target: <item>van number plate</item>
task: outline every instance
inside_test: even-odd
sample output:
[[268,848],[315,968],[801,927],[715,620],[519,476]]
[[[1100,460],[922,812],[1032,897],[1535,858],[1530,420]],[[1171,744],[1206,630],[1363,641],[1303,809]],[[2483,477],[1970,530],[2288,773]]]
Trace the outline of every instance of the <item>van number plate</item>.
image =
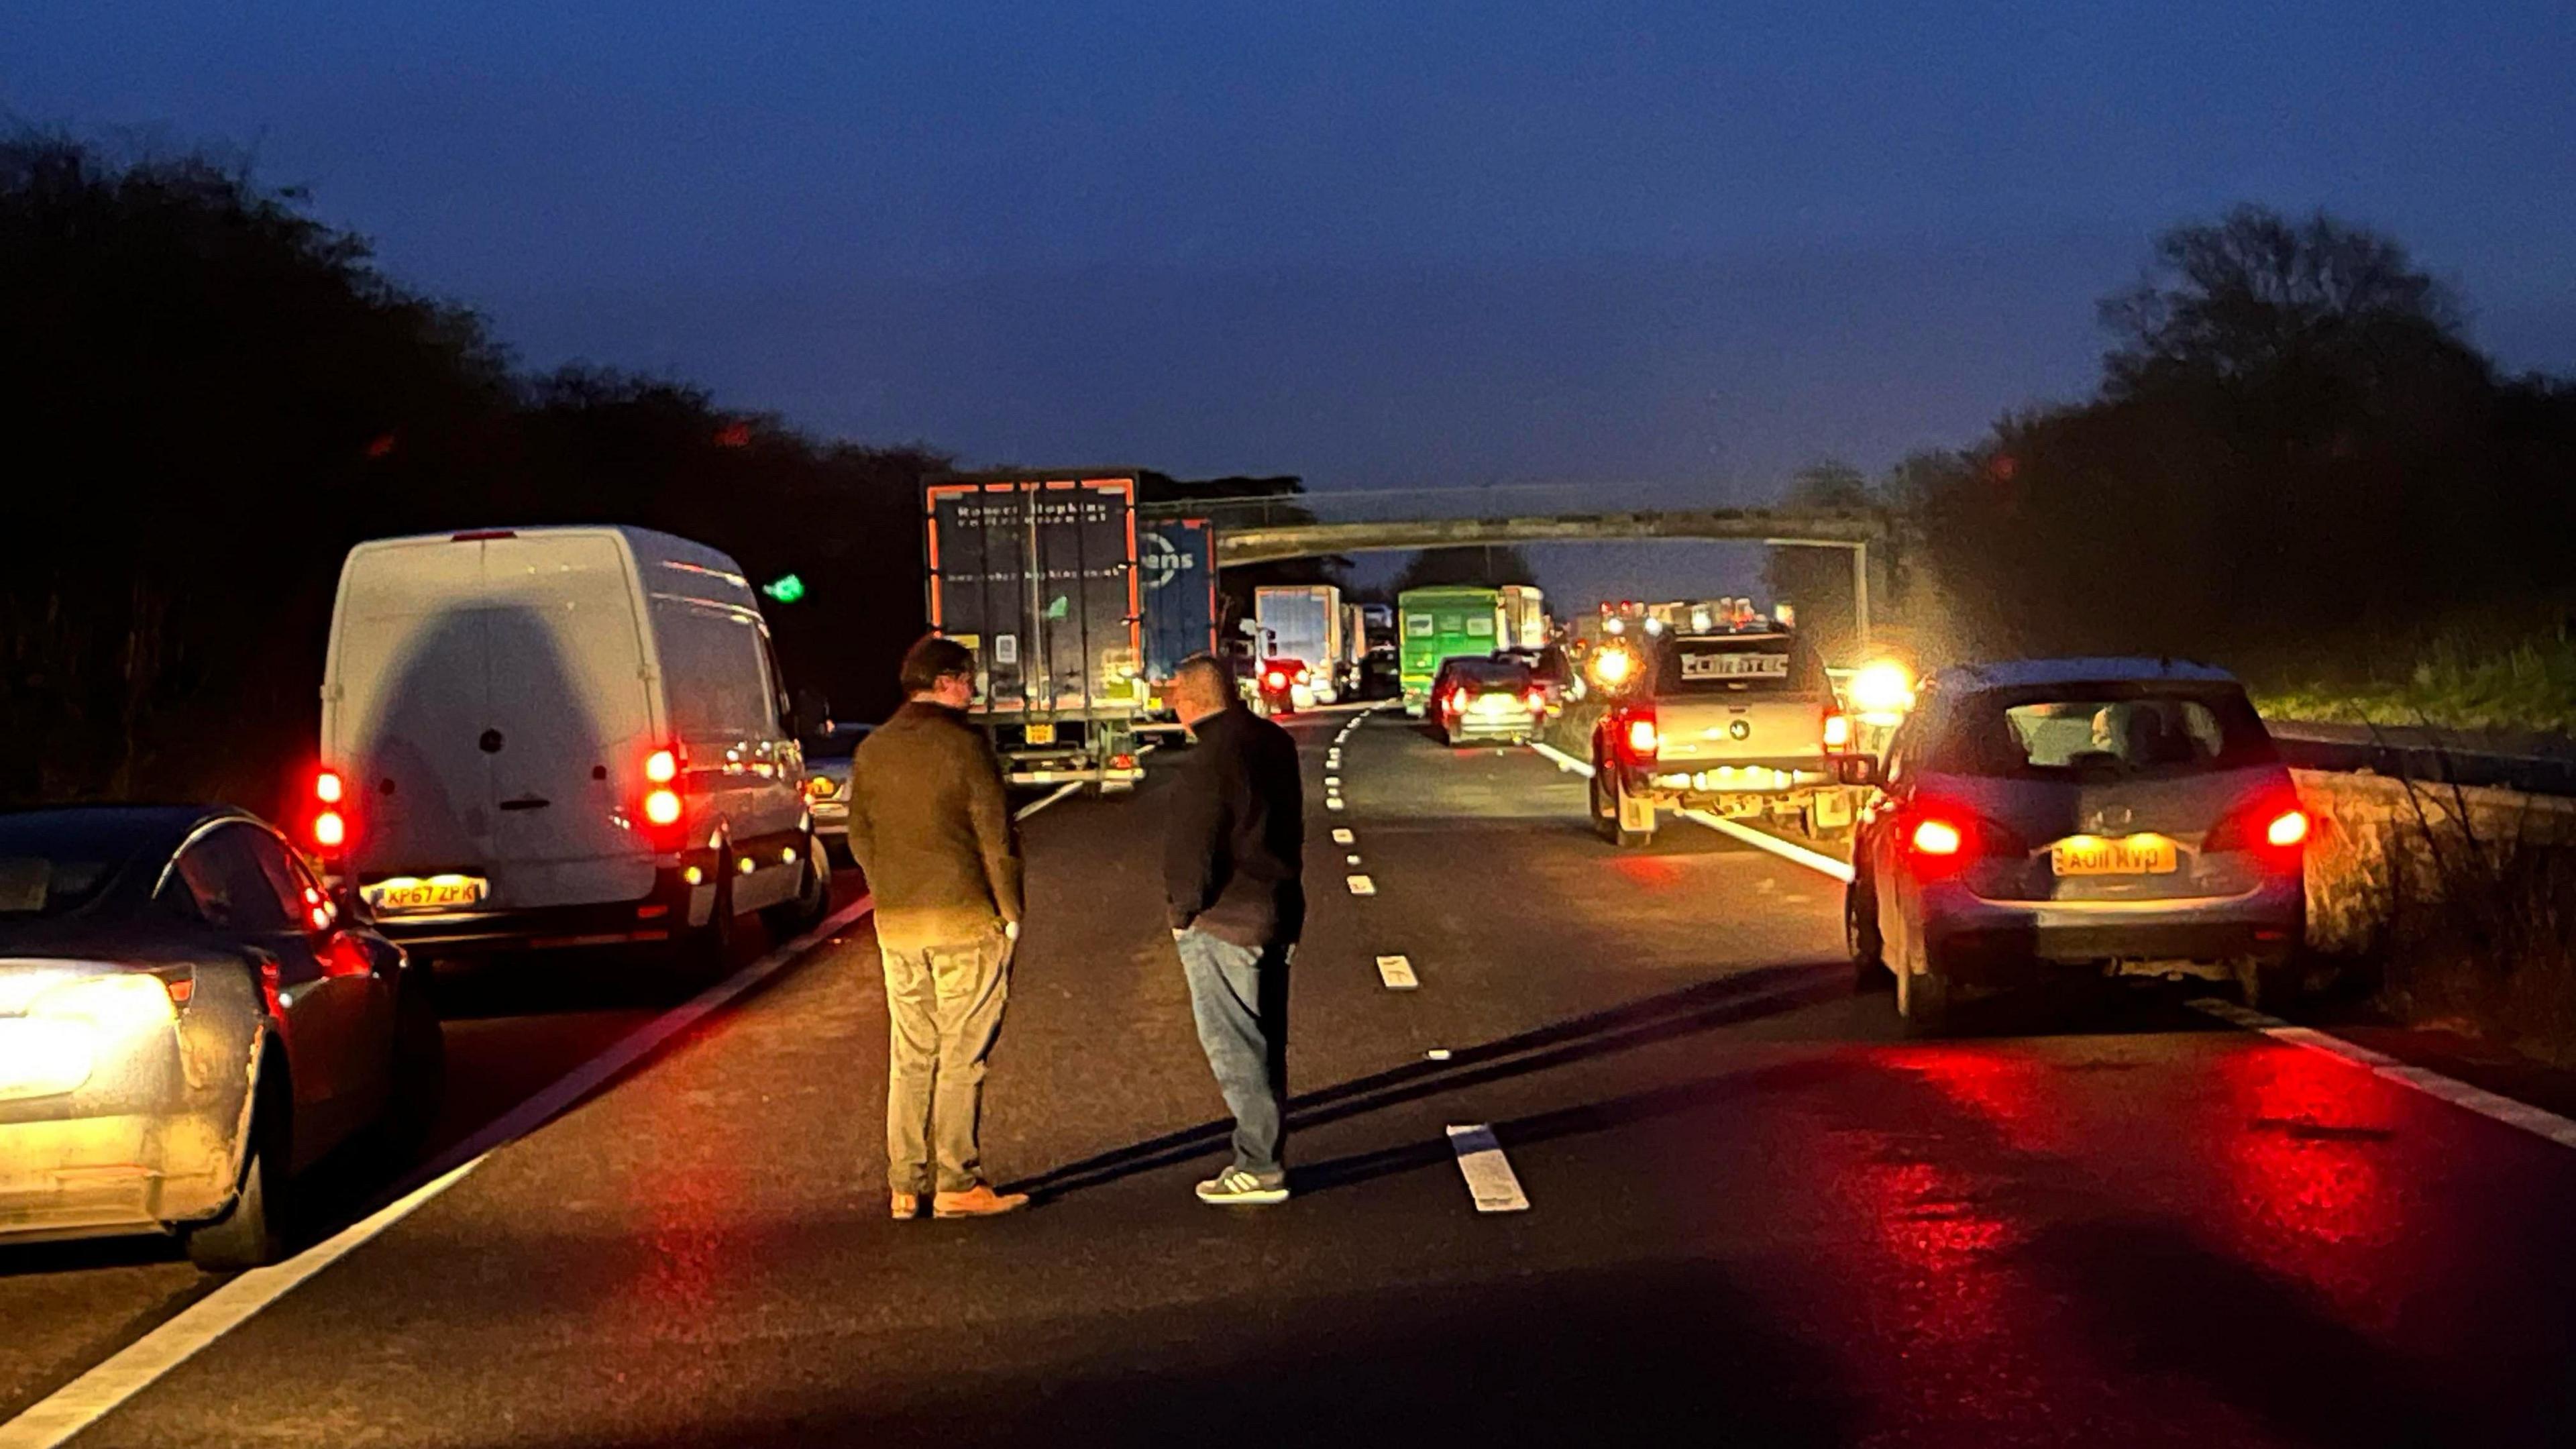
[[486,878],[461,875],[441,875],[429,878],[397,877],[362,887],[361,894],[373,910],[388,914],[436,911],[470,907],[481,903],[489,892]]

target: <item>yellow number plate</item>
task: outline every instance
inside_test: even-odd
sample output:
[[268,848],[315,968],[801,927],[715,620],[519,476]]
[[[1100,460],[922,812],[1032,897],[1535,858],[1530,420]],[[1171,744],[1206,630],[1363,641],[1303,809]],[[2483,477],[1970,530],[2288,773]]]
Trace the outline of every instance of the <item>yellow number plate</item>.
[[1056,739],[1056,726],[1051,722],[1046,723],[1030,723],[1024,727],[1024,735],[1027,743],[1034,745],[1052,745]]
[[2052,870],[2058,876],[2094,876],[2174,873],[2178,868],[2177,844],[2167,838],[2150,833],[2114,838],[2078,836],[2063,840],[2051,847]]
[[442,875],[425,879],[408,877],[394,878],[364,887],[361,893],[371,907],[383,913],[423,912],[462,908],[479,904],[489,891],[486,878],[457,875]]

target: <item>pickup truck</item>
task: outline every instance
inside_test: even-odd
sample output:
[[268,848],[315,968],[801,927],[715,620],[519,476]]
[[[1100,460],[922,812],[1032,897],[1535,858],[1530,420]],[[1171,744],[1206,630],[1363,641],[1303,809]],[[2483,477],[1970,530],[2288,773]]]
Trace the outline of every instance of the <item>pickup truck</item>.
[[1639,644],[1645,666],[1637,680],[1605,711],[1592,736],[1591,814],[1597,834],[1621,846],[1640,846],[1651,840],[1661,813],[1697,809],[1732,819],[1771,819],[1820,837],[1848,829],[1853,821],[1849,794],[1836,780],[1835,757],[1850,750],[1851,731],[1820,660],[1793,631],[1773,627],[1713,633],[1651,636]]

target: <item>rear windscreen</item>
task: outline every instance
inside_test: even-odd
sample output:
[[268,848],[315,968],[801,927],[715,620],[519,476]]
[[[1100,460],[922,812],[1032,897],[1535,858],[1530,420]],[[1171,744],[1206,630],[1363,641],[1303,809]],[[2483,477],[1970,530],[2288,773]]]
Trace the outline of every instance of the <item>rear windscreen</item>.
[[2241,692],[2228,689],[2179,691],[2156,685],[2112,685],[1988,692],[1962,700],[1955,709],[1932,768],[1954,773],[2020,778],[2118,777],[2233,769],[2276,763],[2278,756],[2256,712]]
[[1522,689],[1530,677],[1526,666],[1516,661],[1503,660],[1454,661],[1450,666],[1452,682],[1478,687]]
[[1769,692],[1790,693],[1822,692],[1828,686],[1819,660],[1793,636],[1781,634],[1673,638],[1660,649],[1656,683],[1657,691],[1676,694]]

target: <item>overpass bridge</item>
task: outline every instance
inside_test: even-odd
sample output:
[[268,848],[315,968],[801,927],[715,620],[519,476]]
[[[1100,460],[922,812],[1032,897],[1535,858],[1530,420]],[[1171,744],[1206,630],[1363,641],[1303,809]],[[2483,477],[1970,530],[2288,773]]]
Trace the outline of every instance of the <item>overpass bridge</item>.
[[1752,542],[1777,547],[1834,547],[1851,553],[1856,622],[1861,639],[1869,636],[1869,550],[1892,536],[1885,516],[1872,511],[1783,508],[1654,508],[1619,510],[1551,511],[1544,504],[1564,499],[1567,491],[1549,484],[1525,488],[1467,488],[1332,492],[1155,502],[1141,510],[1152,516],[1206,517],[1215,524],[1217,564],[1220,569],[1310,556],[1512,544],[1655,540]]

